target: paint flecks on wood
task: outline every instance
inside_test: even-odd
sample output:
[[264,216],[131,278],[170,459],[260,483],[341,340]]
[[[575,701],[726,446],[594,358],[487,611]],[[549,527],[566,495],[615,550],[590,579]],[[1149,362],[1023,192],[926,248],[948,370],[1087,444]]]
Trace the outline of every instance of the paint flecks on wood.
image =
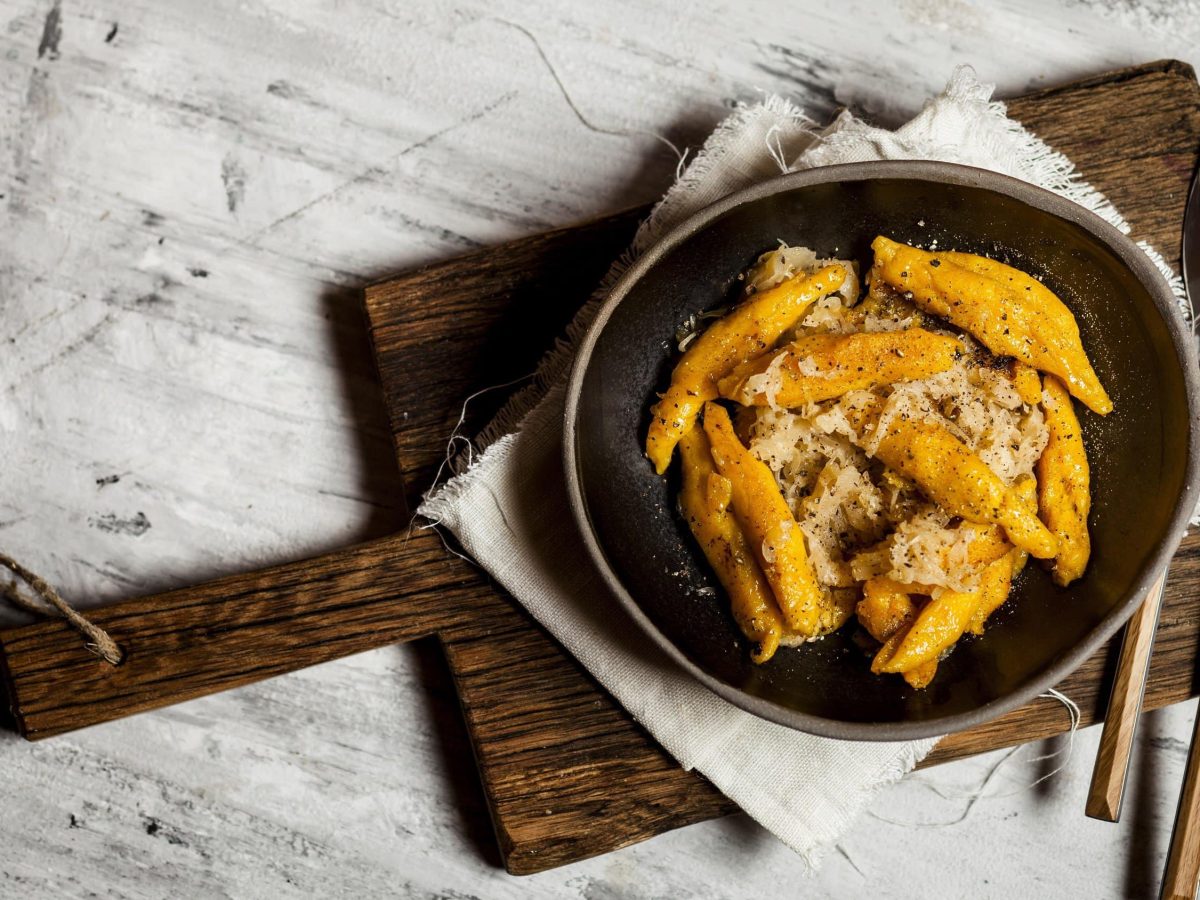
[[224,188],[227,206],[230,213],[236,213],[239,206],[244,198],[247,174],[245,169],[233,154],[227,154],[223,159],[221,165],[221,181]]
[[61,0],[54,0],[45,17],[41,38],[37,50],[37,57],[41,59],[47,56],[51,61],[59,58],[59,43],[62,38],[62,15]]
[[110,513],[89,517],[88,524],[92,527],[107,533],[137,537],[141,536],[151,529],[151,524],[144,512],[140,511],[131,516],[123,517]]

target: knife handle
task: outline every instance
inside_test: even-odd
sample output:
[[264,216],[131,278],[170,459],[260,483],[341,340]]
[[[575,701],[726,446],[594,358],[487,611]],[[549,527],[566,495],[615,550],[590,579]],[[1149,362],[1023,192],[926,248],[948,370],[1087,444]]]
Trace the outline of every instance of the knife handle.
[[1116,823],[1119,819],[1132,751],[1165,587],[1166,575],[1165,570],[1148,592],[1146,599],[1126,624],[1115,676],[1112,686],[1085,810],[1088,817]]
[[1200,713],[1195,720],[1187,764],[1164,874],[1161,895],[1164,900],[1194,900],[1200,878]]

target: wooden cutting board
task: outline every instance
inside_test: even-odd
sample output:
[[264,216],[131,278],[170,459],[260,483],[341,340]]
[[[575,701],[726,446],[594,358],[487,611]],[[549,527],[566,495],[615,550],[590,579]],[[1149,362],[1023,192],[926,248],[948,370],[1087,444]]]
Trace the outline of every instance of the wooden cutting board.
[[[0,630],[0,669],[18,730],[34,740],[214,692],[390,643],[437,634],[445,649],[467,721],[506,867],[513,873],[530,873],[593,856],[736,808],[700,776],[682,771],[510,598],[477,569],[446,553],[435,532],[415,530],[317,558],[105,607],[92,616],[124,647],[128,659],[115,670],[83,650],[79,636],[58,620]],[[521,240],[409,273],[367,289],[366,310],[410,506],[430,483],[468,394],[528,374],[631,236],[644,208],[581,226]],[[1011,100],[1010,113],[1076,162],[1086,178],[1110,197],[1131,222],[1134,237],[1148,240],[1177,265],[1185,193],[1200,150],[1200,87],[1189,65],[1162,61]],[[1152,709],[1192,697],[1200,633],[1200,536],[1187,536],[1172,566],[1145,701]],[[1040,700],[980,727],[946,738],[924,765],[1061,733],[1069,724],[1058,702]],[[1115,641],[1058,687],[1082,707],[1084,725],[1100,719],[1116,648]],[[461,434],[472,434],[487,421],[508,395],[498,389],[472,401]]]

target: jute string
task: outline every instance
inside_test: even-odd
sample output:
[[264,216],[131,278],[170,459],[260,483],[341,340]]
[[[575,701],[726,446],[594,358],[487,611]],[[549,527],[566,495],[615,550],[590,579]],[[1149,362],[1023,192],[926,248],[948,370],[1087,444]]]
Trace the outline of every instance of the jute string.
[[6,555],[0,553],[0,563],[27,585],[49,607],[34,601],[22,594],[16,582],[7,583],[2,590],[3,597],[16,607],[34,614],[43,615],[57,613],[86,638],[85,645],[88,650],[114,666],[120,664],[125,654],[105,630],[91,622],[62,599],[56,590],[43,579]]

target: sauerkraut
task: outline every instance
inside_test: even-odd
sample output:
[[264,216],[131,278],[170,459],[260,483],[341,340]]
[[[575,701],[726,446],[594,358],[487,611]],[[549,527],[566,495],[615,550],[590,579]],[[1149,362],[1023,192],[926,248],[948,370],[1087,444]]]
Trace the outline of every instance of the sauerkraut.
[[[969,545],[977,533],[929,502],[911,483],[871,458],[877,437],[894,417],[941,424],[972,451],[1008,486],[1031,474],[1050,437],[1040,408],[1023,403],[1014,386],[1009,361],[992,356],[969,337],[920,312],[902,295],[874,285],[860,304],[857,266],[853,261],[821,259],[809,248],[784,246],[763,254],[747,276],[750,290],[764,290],[796,274],[810,272],[829,262],[840,262],[850,274],[840,290],[817,302],[785,342],[811,332],[845,333],[901,330],[917,326],[957,337],[963,350],[949,370],[923,379],[900,382],[789,410],[776,405],[783,353],[763,372],[747,380],[747,391],[764,393],[768,405],[755,408],[749,430],[749,450],[769,467],[804,534],[817,580],[827,589],[848,588],[868,578],[888,578],[899,583],[920,585],[934,592],[976,590],[985,565],[970,563]],[[879,415],[868,428],[855,427],[852,412],[868,404],[879,404]]]

